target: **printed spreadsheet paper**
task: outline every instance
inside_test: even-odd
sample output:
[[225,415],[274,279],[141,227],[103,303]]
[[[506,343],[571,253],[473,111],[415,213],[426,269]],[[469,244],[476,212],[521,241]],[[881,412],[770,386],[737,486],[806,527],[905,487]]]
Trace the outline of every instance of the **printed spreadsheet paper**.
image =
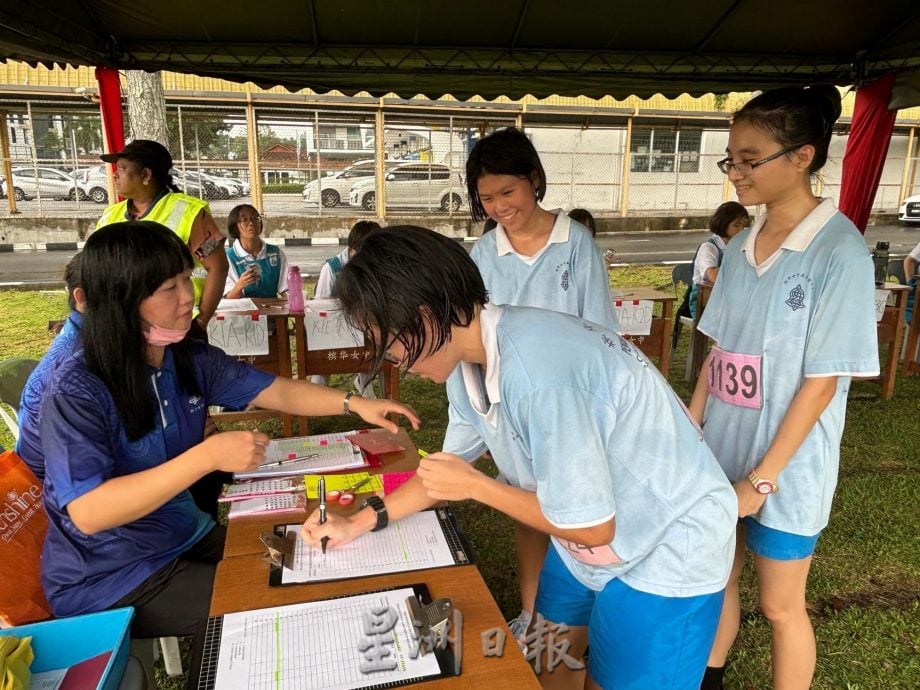
[[423,511],[394,522],[385,530],[367,533],[347,544],[328,549],[324,555],[320,548],[307,545],[299,536],[300,524],[286,525],[286,532],[297,534],[293,569],[282,568],[281,584],[289,584],[351,578],[455,565],[455,559],[435,511]]
[[266,462],[255,470],[235,474],[236,479],[253,478],[262,478],[334,471],[367,466],[362,452],[351,443],[346,433],[334,433],[282,439],[272,439],[266,450]]
[[[412,634],[414,628],[404,601],[414,593],[411,587],[328,600],[224,615],[215,687],[224,690],[298,690],[304,688],[323,688],[329,690],[349,690],[439,675],[441,670],[434,654],[419,655],[412,660],[410,652],[417,644]],[[396,639],[394,644],[388,645],[398,662],[395,670],[363,673],[359,666],[365,659],[357,647],[366,638],[364,615],[390,606],[399,616],[392,634]]]

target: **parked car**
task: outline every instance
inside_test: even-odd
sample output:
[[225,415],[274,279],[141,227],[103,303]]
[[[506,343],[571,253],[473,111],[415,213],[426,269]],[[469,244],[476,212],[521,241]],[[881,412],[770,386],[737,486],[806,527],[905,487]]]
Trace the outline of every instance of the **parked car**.
[[[14,198],[21,201],[33,199],[39,196],[46,199],[73,200],[86,198],[85,190],[78,176],[66,173],[58,169],[50,167],[33,167],[17,167],[12,169],[12,183]],[[3,196],[6,196],[6,179],[2,183]]]
[[[442,164],[420,163],[399,164],[387,172],[385,178],[386,206],[390,208],[416,208],[429,210],[456,211],[464,204],[466,197],[464,184],[459,174]],[[367,210],[376,210],[376,198],[375,179],[371,177],[357,181],[351,188],[349,197],[351,206],[359,206]]]
[[348,204],[348,198],[351,187],[358,179],[373,178],[375,171],[375,163],[373,159],[359,161],[336,173],[330,173],[326,176],[308,183],[304,188],[302,193],[304,201],[307,205],[319,205],[321,202],[323,207],[333,207],[342,204]]
[[89,168],[83,170],[81,174],[82,187],[85,189],[86,197],[98,204],[108,204],[108,181],[105,166],[100,165]]
[[920,195],[914,195],[905,199],[904,203],[900,206],[898,216],[899,221],[903,224],[920,223]]

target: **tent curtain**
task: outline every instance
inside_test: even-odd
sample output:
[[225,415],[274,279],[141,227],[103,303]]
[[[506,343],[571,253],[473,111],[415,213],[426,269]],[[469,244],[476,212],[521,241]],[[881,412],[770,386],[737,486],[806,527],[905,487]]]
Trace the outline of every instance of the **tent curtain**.
[[105,152],[110,153],[122,150],[124,146],[124,130],[119,76],[117,68],[97,67],[95,73],[99,88],[99,103],[102,121],[105,147]]
[[857,91],[850,133],[843,162],[839,208],[863,234],[866,228],[884,165],[897,112],[887,110],[895,77],[895,73],[889,73],[876,80],[862,86]]

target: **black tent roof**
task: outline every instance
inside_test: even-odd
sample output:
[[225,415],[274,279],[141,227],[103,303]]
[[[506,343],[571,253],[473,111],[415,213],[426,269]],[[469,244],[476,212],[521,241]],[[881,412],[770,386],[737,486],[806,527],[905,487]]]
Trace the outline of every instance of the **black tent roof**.
[[908,83],[920,74],[920,3],[916,0],[645,0],[575,0],[388,0],[264,0],[244,3],[225,0],[157,0],[147,3],[106,0],[5,0],[0,7],[0,58],[45,64],[104,65],[125,69],[171,70],[271,86],[357,93],[469,97],[575,95],[623,97],[750,90],[784,84],[826,82],[847,85],[894,70]]

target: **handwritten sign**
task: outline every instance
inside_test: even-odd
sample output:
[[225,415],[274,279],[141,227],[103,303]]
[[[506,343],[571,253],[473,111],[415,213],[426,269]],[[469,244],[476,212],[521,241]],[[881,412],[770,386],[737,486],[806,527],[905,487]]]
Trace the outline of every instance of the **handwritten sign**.
[[653,300],[614,300],[614,306],[622,335],[649,335],[653,316]]
[[224,314],[218,313],[208,323],[207,329],[209,342],[229,355],[240,356],[267,355],[269,351],[268,325],[266,316],[257,313],[241,314]]
[[888,299],[890,294],[890,290],[876,289],[875,292],[875,297],[876,319],[878,323],[883,318]]
[[311,351],[350,348],[364,348],[364,337],[362,332],[348,325],[341,312],[339,302],[335,300],[307,300],[306,305],[304,322],[306,331],[307,349]]

